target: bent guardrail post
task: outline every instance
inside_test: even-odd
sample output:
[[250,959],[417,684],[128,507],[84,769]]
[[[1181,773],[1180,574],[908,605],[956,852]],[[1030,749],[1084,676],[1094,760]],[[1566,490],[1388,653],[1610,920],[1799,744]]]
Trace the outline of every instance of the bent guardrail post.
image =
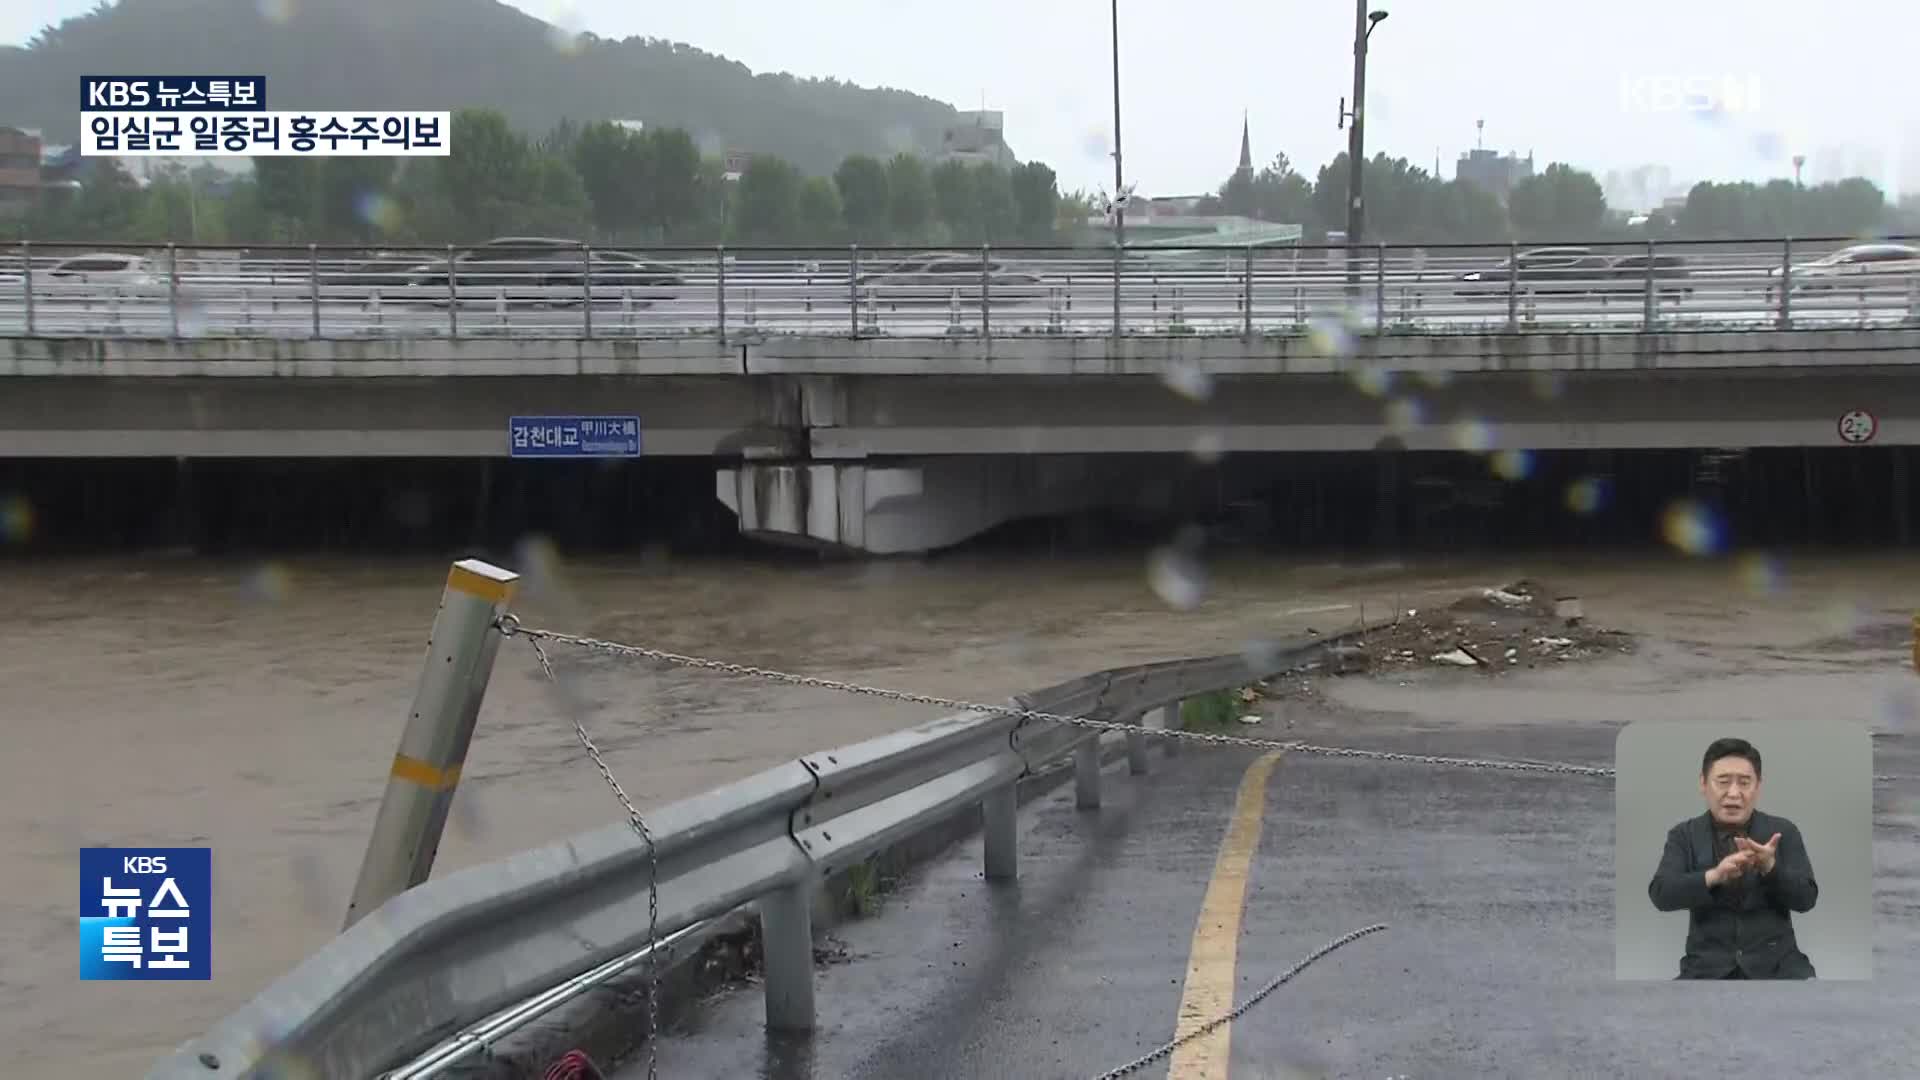
[[512,595],[518,575],[472,558],[452,566],[430,637],[424,668],[345,919],[347,928],[392,897],[423,882],[429,876],[501,638],[493,626]]

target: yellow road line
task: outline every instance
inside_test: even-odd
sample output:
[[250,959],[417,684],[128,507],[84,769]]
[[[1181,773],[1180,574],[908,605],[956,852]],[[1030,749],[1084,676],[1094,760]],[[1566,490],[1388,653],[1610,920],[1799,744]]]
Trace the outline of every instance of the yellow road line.
[[[1283,755],[1278,751],[1263,755],[1250,765],[1242,780],[1227,832],[1223,838],[1192,940],[1188,970],[1178,1016],[1177,1036],[1181,1037],[1233,1009],[1237,950],[1250,865],[1260,838],[1268,779]],[[1231,1025],[1227,1024],[1176,1049],[1168,1069],[1169,1080],[1226,1080],[1230,1063]]]

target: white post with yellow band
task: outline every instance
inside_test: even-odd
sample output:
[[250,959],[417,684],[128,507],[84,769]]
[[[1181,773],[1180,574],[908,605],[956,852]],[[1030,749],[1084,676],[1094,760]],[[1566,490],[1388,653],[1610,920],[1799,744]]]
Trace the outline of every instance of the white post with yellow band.
[[348,928],[392,897],[425,881],[430,873],[502,636],[493,627],[511,599],[519,576],[479,560],[467,559],[452,565],[429,640],[425,664],[345,920]]

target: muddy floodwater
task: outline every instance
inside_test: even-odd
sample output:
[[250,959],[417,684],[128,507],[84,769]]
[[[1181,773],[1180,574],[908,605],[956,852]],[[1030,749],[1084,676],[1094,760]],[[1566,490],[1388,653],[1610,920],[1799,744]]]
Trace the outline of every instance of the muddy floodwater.
[[[127,1077],[236,1007],[338,930],[415,679],[447,564],[433,560],[231,563],[125,557],[108,561],[0,564],[0,699],[7,737],[0,755],[0,1042],[7,1076]],[[1849,713],[1883,730],[1909,727],[1915,701],[1905,625],[1920,600],[1920,557],[1853,555],[1715,561],[1587,555],[1392,563],[1230,560],[1167,580],[1138,555],[1059,559],[997,555],[862,566],[793,566],[638,558],[567,564],[533,557],[519,610],[527,622],[728,660],[945,696],[993,700],[1110,665],[1223,651],[1453,599],[1465,590],[1527,577],[1579,596],[1591,621],[1640,634],[1648,649],[1592,663],[1618,669],[1606,680],[1570,666],[1511,681],[1461,671],[1406,686],[1388,677],[1344,685],[1341,697],[1356,710],[1349,742],[1365,746],[1369,713],[1451,723],[1608,724],[1632,719],[1626,687],[1659,690],[1672,665],[1712,660],[1713,677],[1675,680],[1669,711],[1704,718]],[[510,641],[502,650],[435,872],[454,869],[617,820],[619,807],[577,747],[565,702],[571,701],[642,808],[687,795],[793,757],[932,718],[939,710],[679,669],[663,670],[555,649],[566,699],[544,687],[527,645]],[[79,982],[76,949],[76,848],[96,844],[210,845],[214,850],[214,980],[202,983]]]

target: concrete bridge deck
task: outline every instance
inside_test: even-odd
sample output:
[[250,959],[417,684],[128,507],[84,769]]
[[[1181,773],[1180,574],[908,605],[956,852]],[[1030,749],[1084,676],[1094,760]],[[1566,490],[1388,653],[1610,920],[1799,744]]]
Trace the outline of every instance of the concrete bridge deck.
[[1077,337],[916,340],[781,336],[739,341],[461,339],[344,341],[0,338],[0,458],[506,458],[512,416],[610,414],[639,416],[645,456],[716,459],[715,492],[750,535],[879,553],[935,550],[1016,518],[1113,506],[1152,509],[1177,493],[1185,463],[1235,453],[1393,449],[1462,451],[1910,445],[1920,440],[1920,385],[1905,377],[1920,360],[1920,329],[1368,336],[1330,341],[1309,337]]

